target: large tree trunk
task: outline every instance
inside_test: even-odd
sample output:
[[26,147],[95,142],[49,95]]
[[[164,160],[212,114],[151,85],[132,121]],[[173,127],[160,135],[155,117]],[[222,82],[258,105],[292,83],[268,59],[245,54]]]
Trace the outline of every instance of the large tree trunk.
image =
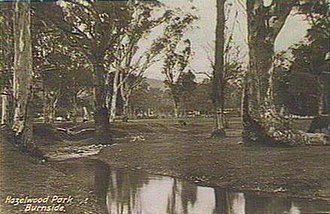
[[326,138],[322,138],[314,140],[308,135],[299,131],[291,129],[288,122],[275,108],[273,96],[273,74],[274,70],[273,66],[274,46],[275,41],[294,5],[297,0],[283,1],[273,1],[270,6],[264,6],[262,0],[247,0],[248,27],[248,35],[250,66],[247,78],[246,86],[244,91],[243,108],[243,141],[248,144],[254,144],[287,145],[306,144],[315,143],[326,143]]
[[216,34],[216,38],[215,61],[215,65],[213,75],[213,88],[214,100],[216,115],[215,114],[216,122],[216,126],[214,131],[213,136],[223,137],[225,136],[224,125],[224,117],[223,113],[224,99],[224,51],[225,35],[224,37],[225,29],[225,0],[217,0],[217,15]]
[[106,143],[111,141],[110,127],[109,118],[109,114],[106,101],[106,94],[107,96],[106,89],[107,88],[106,81],[106,74],[103,63],[104,55],[96,53],[94,55],[93,62],[94,72],[93,76],[94,88],[93,93],[95,110],[94,115],[95,126],[96,132],[97,141]]
[[30,15],[30,8],[29,1],[23,2],[19,1],[15,3],[14,28],[14,75],[13,84],[14,106],[14,117],[12,129],[15,135],[15,141],[23,147],[26,148],[32,144],[32,125],[31,110],[30,105],[32,97],[32,54],[31,39],[30,22],[31,24]]
[[263,6],[262,1],[256,2],[251,0],[247,2],[248,16],[248,38],[249,50],[250,66],[247,78],[247,83],[245,89],[243,103],[243,141],[246,143],[262,143],[271,141],[271,138],[267,136],[266,130],[262,127],[261,120],[261,116],[264,112],[265,108],[260,107],[265,105],[266,99],[266,93],[268,86],[268,72],[272,65],[272,58],[274,54],[274,39],[267,36],[267,30],[265,23],[265,14],[263,14]]
[[83,121],[89,121],[89,114],[88,110],[86,106],[84,106],[83,109]]

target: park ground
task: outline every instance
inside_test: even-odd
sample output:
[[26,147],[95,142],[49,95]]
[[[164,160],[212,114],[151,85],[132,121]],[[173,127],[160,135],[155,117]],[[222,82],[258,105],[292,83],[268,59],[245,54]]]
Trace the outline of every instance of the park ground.
[[[214,139],[210,137],[214,125],[212,119],[208,118],[199,119],[190,118],[185,120],[186,124],[180,123],[176,120],[155,119],[151,120],[132,120],[127,123],[123,122],[117,122],[112,125],[113,142],[112,146],[105,146],[98,154],[88,157],[105,162],[112,168],[143,171],[147,173],[171,176],[186,179],[204,186],[217,186],[237,191],[253,191],[265,194],[273,194],[281,197],[288,196],[313,199],[320,199],[330,201],[330,146],[273,147],[253,146],[246,146],[242,144],[240,118],[231,118],[227,131],[227,137],[223,139]],[[19,213],[20,208],[7,205],[3,203],[6,196],[13,195],[71,195],[75,197],[74,202],[67,207],[69,213],[99,213],[97,201],[89,184],[92,175],[79,176],[71,172],[73,166],[51,161],[44,162],[20,153],[16,147],[2,138],[1,147],[1,209],[5,214],[8,209],[12,213]],[[75,126],[69,123],[52,126],[36,125],[35,139],[43,153],[61,156],[76,150],[67,148],[84,148],[94,143],[90,129],[93,125],[86,123]],[[80,134],[68,136],[55,128],[70,128],[74,132]],[[74,160],[76,165],[82,164],[86,158]],[[302,128],[307,128],[308,121],[297,124]]]

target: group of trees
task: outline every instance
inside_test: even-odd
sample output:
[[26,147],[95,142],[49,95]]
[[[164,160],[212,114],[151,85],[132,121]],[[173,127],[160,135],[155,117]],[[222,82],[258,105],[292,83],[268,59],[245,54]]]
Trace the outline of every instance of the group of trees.
[[[329,74],[325,73],[329,70],[329,62],[327,58],[327,55],[330,49],[329,38],[325,29],[329,23],[326,23],[325,17],[327,13],[326,7],[322,7],[322,3],[314,5],[314,9],[318,13],[312,12],[307,13],[307,18],[313,23],[307,33],[305,42],[293,45],[290,49],[292,57],[286,56],[288,54],[282,53],[278,58],[279,63],[276,68],[278,70],[276,79],[278,79],[279,84],[274,86],[278,92],[276,99],[277,99],[277,105],[284,105],[290,113],[302,115],[312,115],[329,113],[329,93],[325,93],[329,91]],[[309,84],[309,88],[305,86]]]
[[[1,29],[1,59],[0,63],[2,100],[2,123],[11,127],[17,138],[23,145],[31,141],[33,109],[32,104],[40,103],[45,122],[52,122],[55,118],[56,112],[61,106],[66,108],[68,117],[75,119],[84,106],[84,116],[88,117],[87,109],[93,112],[97,138],[102,141],[111,139],[109,127],[118,112],[127,115],[132,107],[141,101],[138,95],[149,94],[148,87],[143,82],[145,71],[158,62],[163,61],[162,72],[165,76],[166,94],[156,90],[153,96],[171,97],[174,115],[185,114],[191,110],[194,103],[199,103],[205,110],[211,107],[215,117],[215,131],[220,136],[225,136],[224,125],[224,107],[232,86],[236,87],[235,93],[242,96],[243,128],[243,140],[248,143],[267,142],[284,144],[309,143],[309,136],[291,128],[278,107],[285,106],[292,113],[306,114],[298,97],[309,97],[317,101],[317,112],[322,114],[328,105],[329,95],[325,93],[328,86],[325,72],[328,65],[326,58],[329,53],[329,22],[327,18],[329,6],[326,0],[310,1],[291,0],[287,1],[274,0],[267,4],[260,0],[246,0],[248,31],[249,64],[247,73],[243,71],[242,64],[237,60],[228,60],[233,44],[232,34],[226,34],[226,0],[217,0],[217,19],[213,71],[209,81],[197,84],[194,74],[188,67],[192,52],[190,39],[185,37],[185,33],[189,30],[197,17],[189,13],[181,13],[163,8],[159,1],[123,1],[117,2],[67,0],[41,3],[20,2],[4,3],[0,11]],[[308,44],[299,44],[291,48],[292,58],[276,55],[274,49],[275,42],[288,17],[293,12],[303,13],[312,26],[307,35]],[[317,86],[313,90],[305,91],[299,89],[297,82],[314,78]],[[203,102],[195,102],[198,95],[203,95]],[[287,94],[296,95],[296,100],[288,98]],[[142,45],[146,40],[151,41],[149,46]],[[157,30],[157,35],[149,36]]]
[[[148,84],[148,80],[143,81],[141,85],[132,93],[131,100],[129,107],[130,117],[135,117],[139,114],[148,113],[148,109],[153,113],[152,116],[163,117],[174,116],[174,108],[176,107],[177,116],[180,118],[199,116],[213,116],[215,113],[213,105],[212,80],[207,78],[200,82],[197,81],[194,73],[188,70],[188,72],[183,72],[178,78],[172,86],[172,90],[165,84],[165,88],[156,87]],[[240,89],[235,87],[227,87],[226,94],[227,92],[225,107],[239,109],[240,107]],[[177,100],[177,104],[173,105],[173,88]],[[235,96],[231,95],[235,94]]]
[[[24,2],[6,3],[1,12],[2,27],[1,38],[4,42],[1,51],[2,58],[1,71],[1,86],[3,93],[2,118],[11,118],[2,122],[12,128],[18,141],[24,145],[31,141],[33,109],[30,105],[36,101],[42,102],[44,122],[52,122],[55,117],[55,111],[62,105],[71,108],[69,115],[75,119],[83,102],[82,97],[92,97],[92,108],[95,124],[96,134],[100,140],[105,141],[111,139],[109,126],[116,113],[118,95],[122,100],[123,113],[126,114],[130,97],[133,91],[142,81],[144,72],[172,48],[174,33],[180,39],[180,31],[184,32],[196,17],[190,14],[179,14],[174,11],[164,9],[157,1],[146,2],[138,1],[107,2],[97,1],[69,1],[64,1],[45,3],[36,3]],[[145,47],[141,52],[139,47],[155,28],[162,29],[149,47]],[[5,29],[5,25],[10,27]]]

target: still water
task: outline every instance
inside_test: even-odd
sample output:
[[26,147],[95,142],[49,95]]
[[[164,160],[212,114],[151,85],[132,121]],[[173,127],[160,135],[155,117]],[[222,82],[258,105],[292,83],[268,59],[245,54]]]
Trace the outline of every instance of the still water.
[[111,170],[106,164],[99,164],[95,167],[94,184],[94,190],[100,199],[105,213],[114,214],[286,214],[323,214],[330,213],[330,202],[318,201],[299,200],[293,199],[262,196],[250,193],[229,192],[222,189],[198,186],[195,184],[182,180],[164,176],[157,176],[134,171]]

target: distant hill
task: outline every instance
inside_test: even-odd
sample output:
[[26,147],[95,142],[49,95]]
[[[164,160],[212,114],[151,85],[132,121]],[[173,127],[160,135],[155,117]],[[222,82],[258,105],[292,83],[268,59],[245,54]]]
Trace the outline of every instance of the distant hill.
[[165,89],[165,85],[163,81],[161,80],[154,79],[148,78],[146,78],[146,82],[150,85],[151,88],[155,88],[159,89],[163,91],[165,91],[166,87]]

